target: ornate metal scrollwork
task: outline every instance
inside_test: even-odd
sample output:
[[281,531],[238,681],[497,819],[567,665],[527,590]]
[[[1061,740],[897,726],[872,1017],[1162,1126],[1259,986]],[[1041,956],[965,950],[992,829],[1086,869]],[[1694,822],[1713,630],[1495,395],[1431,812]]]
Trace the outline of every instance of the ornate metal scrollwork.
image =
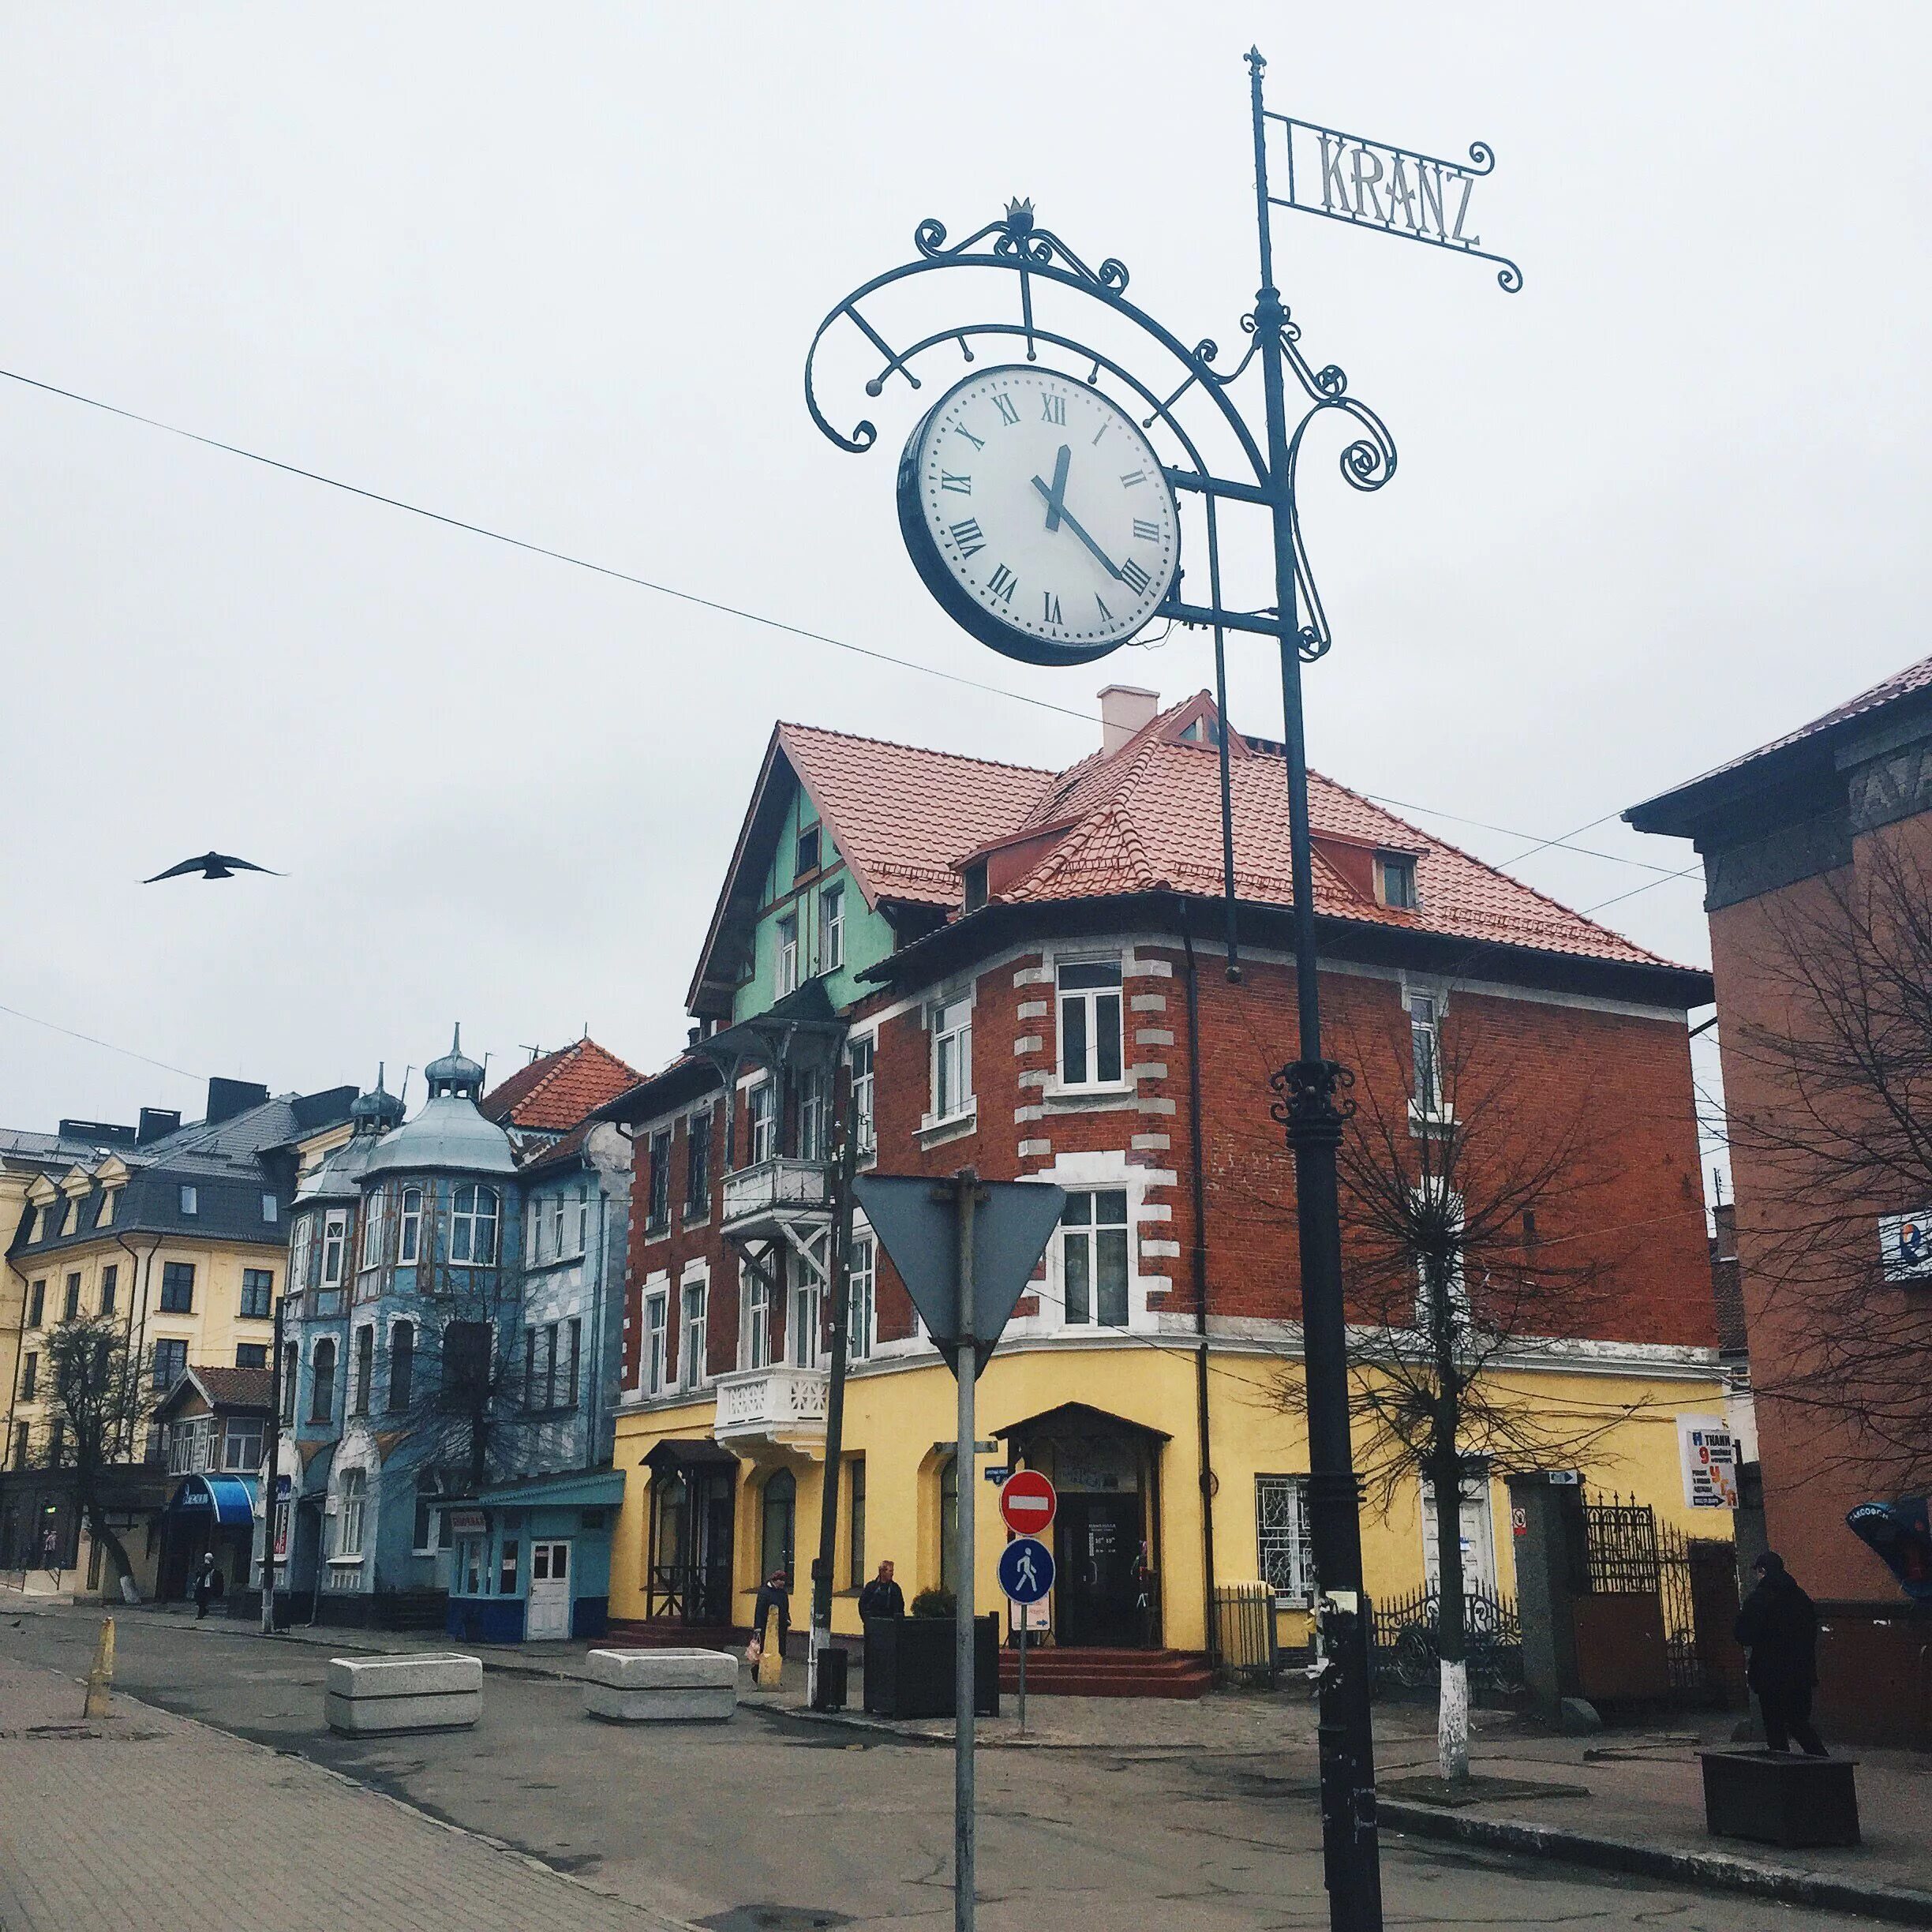
[[1339,1141],[1345,1122],[1356,1112],[1356,1103],[1350,1095],[1355,1077],[1351,1069],[1333,1060],[1319,1059],[1290,1061],[1270,1076],[1270,1087],[1279,1097],[1271,1103],[1271,1117],[1283,1128],[1290,1146],[1325,1140]]

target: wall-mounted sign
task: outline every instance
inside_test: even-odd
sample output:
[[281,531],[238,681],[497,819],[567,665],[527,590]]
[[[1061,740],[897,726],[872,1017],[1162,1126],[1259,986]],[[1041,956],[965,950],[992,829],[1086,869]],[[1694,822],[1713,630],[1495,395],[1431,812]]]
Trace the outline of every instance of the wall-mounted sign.
[[1878,1225],[1881,1263],[1885,1279],[1893,1282],[1932,1279],[1932,1208],[1911,1213],[1880,1217]]
[[473,1509],[459,1509],[447,1511],[450,1533],[452,1537],[475,1537],[487,1534],[488,1520],[484,1511]]
[[1739,1504],[1736,1438],[1720,1417],[1679,1416],[1677,1424],[1687,1506],[1694,1509],[1735,1509]]

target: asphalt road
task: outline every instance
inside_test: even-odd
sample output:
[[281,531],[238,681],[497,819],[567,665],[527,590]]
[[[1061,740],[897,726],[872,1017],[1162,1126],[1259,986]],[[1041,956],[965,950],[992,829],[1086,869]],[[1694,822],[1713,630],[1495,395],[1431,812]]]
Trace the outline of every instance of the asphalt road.
[[[241,1627],[135,1614],[118,1619],[118,1690],[176,1713],[309,1758],[450,1822],[492,1836],[615,1895],[722,1932],[789,1932],[853,1924],[933,1932],[950,1924],[951,1758],[949,1749],[864,1735],[747,1706],[725,1727],[609,1727],[584,1718],[578,1684],[493,1670],[486,1679],[484,1719],[474,1731],[379,1741],[336,1738],[320,1722],[326,1649],[263,1639]],[[1076,1924],[1117,1932],[1211,1932],[1327,1926],[1315,1801],[1306,1759],[1260,1754],[1010,1749],[983,1752],[979,1765],[981,1924],[987,1932],[1064,1932]],[[1784,1925],[1829,1932],[1870,1922],[1385,1837],[1383,1880],[1388,1925],[1415,1928],[1657,1926],[1675,1932],[1757,1932]],[[84,1676],[99,1623],[97,1612],[0,1614],[0,1653]]]

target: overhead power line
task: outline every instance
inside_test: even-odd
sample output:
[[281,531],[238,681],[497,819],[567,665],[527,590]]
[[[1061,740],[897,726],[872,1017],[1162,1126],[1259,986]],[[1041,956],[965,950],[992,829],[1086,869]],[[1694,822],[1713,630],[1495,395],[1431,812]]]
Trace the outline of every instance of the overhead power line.
[[0,1012],[31,1024],[194,1080],[202,1080],[203,1076],[102,1039],[53,1022],[8,1005],[0,1004]]
[[[1095,714],[867,646],[555,548],[318,471],[13,369],[0,368],[0,379],[357,498],[719,614],[1086,723],[1099,722]],[[1541,839],[1500,863],[1503,869],[1544,850],[1556,847],[1664,874],[1653,883],[1686,876],[1635,859],[1571,845],[1567,841],[1619,816],[1614,811],[1560,835]],[[1382,797],[1377,802],[1517,837],[1535,836],[1436,808]]]

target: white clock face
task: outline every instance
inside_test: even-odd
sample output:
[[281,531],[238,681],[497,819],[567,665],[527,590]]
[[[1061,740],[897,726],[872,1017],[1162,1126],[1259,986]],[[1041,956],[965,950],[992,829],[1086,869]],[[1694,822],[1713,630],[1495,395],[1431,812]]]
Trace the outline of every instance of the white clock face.
[[1121,645],[1146,624],[1167,593],[1178,561],[1179,525],[1173,496],[1153,449],[1132,418],[1079,379],[1039,367],[1005,365],[968,377],[939,402],[915,433],[900,470],[900,515],[914,558],[930,586],[964,624],[996,648],[1038,661],[1081,661]]

